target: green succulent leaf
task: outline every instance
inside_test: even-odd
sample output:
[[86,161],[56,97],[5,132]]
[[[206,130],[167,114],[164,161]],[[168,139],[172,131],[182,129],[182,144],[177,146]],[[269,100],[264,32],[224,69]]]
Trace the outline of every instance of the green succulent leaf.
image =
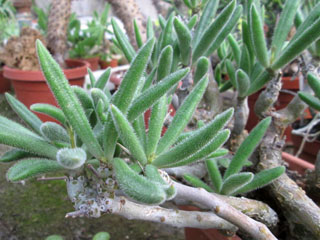
[[318,31],[320,28],[320,16],[314,23],[307,27],[304,32],[302,32],[299,36],[292,40],[290,42],[281,53],[271,66],[271,70],[276,70],[281,68],[290,62],[303,51],[312,43],[320,37],[320,31]]
[[22,158],[31,157],[33,154],[30,153],[19,149],[12,149],[8,151],[0,157],[0,163],[4,163],[16,161],[22,159]]
[[93,101],[95,106],[97,106],[97,105],[100,99],[101,100],[102,100],[104,107],[103,111],[104,110],[106,110],[108,108],[110,101],[106,94],[105,93],[105,92],[98,88],[92,88],[90,91],[91,97]]
[[232,195],[240,188],[251,182],[255,174],[247,172],[242,172],[244,173],[237,173],[233,175],[230,176],[223,181],[223,184],[221,190],[221,194],[226,195]]
[[211,0],[209,1],[208,1],[202,13],[196,28],[194,34],[192,41],[192,45],[195,46],[197,45],[200,39],[203,35],[207,28],[209,26],[216,14],[217,8],[218,10],[219,0]]
[[249,76],[243,71],[244,70],[238,69],[236,73],[236,84],[238,92],[238,97],[244,98],[245,97],[250,86],[250,81]]
[[254,79],[252,79],[250,87],[247,93],[248,96],[260,90],[267,82],[271,80],[274,75],[275,74],[266,70],[264,70]]
[[40,62],[41,68],[49,86],[54,94],[59,105],[64,113],[70,124],[81,140],[88,148],[88,149],[92,155],[99,159],[101,159],[103,155],[102,149],[94,135],[89,122],[81,105],[69,84],[62,71],[58,63],[57,64],[48,51],[38,39],[37,42],[37,49],[38,57]]
[[134,120],[132,124],[134,131],[136,134],[139,140],[144,151],[145,151],[146,147],[146,130],[145,126],[144,115],[140,115],[137,119]]
[[250,55],[248,49],[246,45],[243,45],[242,48],[240,62],[240,68],[244,71],[249,75],[251,71],[251,64]]
[[93,109],[94,109],[94,105],[92,100],[89,94],[82,88],[78,86],[71,86],[71,88],[75,94],[81,104],[81,105],[84,110]]
[[60,165],[64,168],[74,170],[72,169],[76,169],[82,166],[85,162],[87,158],[86,152],[81,148],[62,148],[64,149],[60,149],[57,153],[57,160]]
[[277,57],[279,54],[282,48],[290,30],[293,24],[296,13],[300,3],[300,0],[287,0],[283,8],[281,13],[280,18],[275,28],[271,46],[272,51],[274,52],[274,56]]
[[37,103],[32,105],[31,104],[30,109],[33,111],[45,114],[59,121],[61,124],[66,125],[67,123],[67,121],[62,110],[54,106],[49,104]]
[[155,153],[157,145],[160,139],[162,130],[163,129],[163,125],[167,111],[168,107],[167,102],[167,97],[163,96],[152,108],[151,114],[149,122],[149,126],[148,130],[146,146],[146,152],[148,159],[151,159]]
[[221,148],[215,151],[211,154],[207,157],[209,158],[215,158],[227,155],[229,152],[228,150],[224,148]]
[[261,121],[257,125],[250,133],[249,135],[243,142],[238,149],[233,158],[229,166],[224,175],[224,179],[226,179],[231,176],[239,172],[242,168],[247,160],[253,152],[258,145],[260,141],[264,135],[269,126],[271,122],[271,117],[267,117]]
[[183,177],[186,181],[194,187],[198,188],[202,188],[209,192],[214,192],[214,190],[208,185],[198,178],[194,176],[187,174],[186,173]]
[[209,25],[195,46],[194,44],[194,50],[192,56],[192,62],[195,63],[198,59],[200,57],[204,55],[211,45],[213,40],[215,40],[219,34],[221,30],[227,23],[231,17],[235,9],[236,5],[236,1],[234,0],[227,5],[222,11],[216,19]]
[[24,159],[20,161],[15,164],[8,170],[6,175],[8,181],[15,182],[23,180],[37,176],[42,174],[59,171],[64,169],[58,163],[58,162],[51,160],[39,158],[27,158],[29,159]]
[[195,25],[197,24],[198,17],[199,16],[196,15],[192,16],[189,20],[187,24],[189,30],[192,30]]
[[172,13],[169,17],[167,21],[164,29],[161,35],[159,42],[160,50],[164,49],[165,47],[172,44],[172,40],[173,24],[174,14]]
[[259,14],[254,4],[252,4],[250,11],[251,16],[250,17],[250,33],[255,53],[256,56],[259,61],[264,67],[268,67],[269,63],[268,52],[265,38],[264,36],[263,23]]
[[0,116],[0,126],[5,126],[7,128],[13,129],[19,132],[22,132],[28,135],[30,135],[34,137],[41,138],[40,135],[37,134],[25,127],[20,124],[13,121],[9,119],[2,116]]
[[320,98],[320,79],[312,73],[308,73],[307,77],[308,83],[314,92],[317,97]]
[[134,19],[133,22],[134,28],[135,38],[138,48],[140,48],[143,44],[141,33],[140,33],[138,25],[136,21],[136,19]]
[[206,160],[206,165],[211,182],[215,193],[220,193],[223,181],[222,178],[221,174],[217,165],[216,160],[212,159],[208,159],[210,160]]
[[205,56],[206,55],[208,57],[216,50],[217,50],[222,43],[225,39],[232,31],[236,25],[242,13],[242,5],[238,5],[240,6],[237,6],[234,12],[230,18],[225,24],[219,33],[214,40],[214,41],[211,42],[210,46],[206,52]]
[[190,120],[195,109],[202,97],[208,84],[208,77],[204,76],[198,83],[191,92],[186,98],[181,105],[177,111],[173,119],[166,132],[159,142],[157,147],[156,154],[158,155],[167,149],[175,142],[178,137]]
[[91,86],[94,86],[96,82],[96,79],[93,73],[90,68],[87,68],[88,73]]
[[18,100],[12,96],[8,93],[5,93],[5,96],[8,102],[12,108],[17,114],[27,125],[31,127],[32,130],[39,134],[40,132],[40,127],[42,123],[42,121],[33,113],[22,103]]
[[121,29],[117,23],[115,19],[111,19],[111,23],[113,28],[113,31],[120,46],[125,56],[129,63],[132,61],[136,53],[134,49],[130,43],[127,37]]
[[189,64],[191,52],[191,37],[192,39],[191,33],[189,29],[182,21],[177,18],[175,18],[173,24],[174,22],[174,27],[177,34],[178,39],[179,43],[179,47],[181,55],[181,59],[184,66],[188,66]]
[[166,199],[166,194],[162,187],[155,183],[138,174],[129,167],[122,159],[118,158],[113,158],[113,166],[117,182],[123,192],[133,199],[140,202],[148,204],[159,204],[163,203]]
[[233,195],[246,193],[263,187],[267,185],[277,178],[281,176],[285,171],[285,167],[284,166],[280,166],[275,168],[269,169],[264,170],[254,175],[254,177],[252,180],[252,181],[240,188],[232,194],[235,194]]
[[69,136],[66,130],[60,125],[54,122],[46,122],[41,125],[40,130],[43,136],[49,141],[53,143],[57,142],[57,143],[61,142],[65,143],[69,143],[70,141]]
[[177,83],[181,80],[188,74],[190,69],[189,68],[185,68],[177,71],[171,74],[152,87],[147,90],[133,101],[132,104],[129,109],[128,114],[128,119],[130,122],[132,121],[142,113],[148,109],[150,107],[163,96]]
[[250,28],[245,20],[243,20],[242,23],[242,36],[243,42],[247,49],[249,57],[250,57],[250,62],[253,62],[254,56],[254,48],[250,33]]
[[53,159],[55,159],[58,149],[43,139],[42,138],[31,135],[19,130],[20,129],[15,130],[6,126],[0,124],[1,128],[2,126],[3,131],[0,131],[0,143],[3,144],[14,147],[24,150],[28,152],[34,153],[38,155],[47,157]]
[[200,57],[197,62],[196,70],[193,79],[194,83],[192,84],[196,85],[207,73],[209,69],[210,64],[208,58],[204,57]]
[[133,128],[129,122],[123,114],[116,106],[112,105],[111,107],[111,111],[113,119],[120,137],[120,138],[125,145],[136,160],[137,160],[143,165],[147,164],[147,159],[142,146],[140,142],[135,133]]
[[299,92],[298,94],[301,100],[303,101],[311,107],[319,111],[320,111],[320,100],[309,93],[305,92]]
[[162,80],[164,78],[169,75],[171,71],[171,67],[173,58],[173,49],[171,45],[167,46],[161,51],[161,52],[159,57],[157,73],[157,80],[158,82]]
[[[219,132],[227,123],[233,115],[233,109],[229,109],[224,112],[216,116],[211,122],[199,129],[193,132],[193,135],[183,141],[166,152],[163,153],[156,157],[156,158],[152,163],[156,166],[160,168],[174,164],[178,163],[186,158],[190,157],[202,148],[206,146]],[[228,137],[229,135],[229,131],[225,131],[220,135],[221,139],[217,145],[212,145],[216,148],[211,149],[210,148],[211,152],[206,152],[207,155],[211,153],[221,146]]]
[[100,88],[98,89],[104,90],[106,87],[106,85],[110,78],[111,74],[111,67],[108,67],[104,72],[99,78],[93,86],[95,88]]
[[233,55],[238,66],[240,66],[240,62],[241,52],[240,47],[238,43],[235,38],[234,38],[232,34],[229,34],[228,39],[228,41],[230,45],[232,52]]
[[152,21],[150,17],[148,17],[147,22],[147,38],[148,40],[152,38],[154,38],[154,34],[153,25]]
[[187,157],[177,157],[179,158],[173,160],[168,159],[166,165],[162,166],[163,167],[174,167],[183,166],[194,162],[199,160],[203,160],[207,158],[212,155],[214,156],[225,155],[225,153],[220,152],[216,152],[218,151],[217,149],[223,145],[227,140],[229,137],[230,133],[231,132],[227,129],[218,133],[210,142],[195,153]]

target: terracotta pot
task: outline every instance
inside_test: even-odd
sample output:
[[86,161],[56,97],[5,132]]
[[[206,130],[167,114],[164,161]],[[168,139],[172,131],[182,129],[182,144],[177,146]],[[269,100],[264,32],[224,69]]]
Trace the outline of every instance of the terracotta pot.
[[99,65],[100,57],[93,57],[91,58],[83,58],[77,59],[83,61],[84,61],[88,63],[89,63],[89,68],[93,71],[95,71],[99,69]]
[[[254,128],[259,121],[258,117],[255,114],[254,110],[254,106],[260,94],[263,90],[261,90],[256,93],[253,94],[248,97],[248,103],[250,111],[248,121],[246,127],[247,130],[249,131]],[[299,79],[298,77],[293,80],[289,77],[284,76],[286,77],[282,77],[282,90],[289,90],[295,93],[299,92]],[[278,100],[274,105],[275,109],[278,110],[285,108],[290,102],[294,97],[294,95],[286,92],[280,92],[278,99]],[[291,141],[291,133],[292,129],[290,125],[285,131],[284,135],[286,136],[286,141],[292,142]],[[306,111],[306,114],[309,115],[309,111]]]
[[[43,75],[41,71],[23,71],[18,69],[10,68],[6,66],[4,68],[4,76],[11,80],[13,86],[16,94],[17,99],[23,103],[29,108],[31,104],[38,103],[46,103],[58,106],[54,97],[49,88]],[[71,59],[65,61],[69,68],[64,70],[64,73],[68,80],[71,85],[77,85],[82,87],[84,83],[85,76],[87,73],[87,68],[89,64],[83,61]],[[45,115],[38,113],[36,113],[42,121],[53,121],[53,119]]]
[[32,1],[30,0],[13,0],[12,3],[13,1],[13,6],[14,6],[18,14],[19,13],[26,13],[31,12]]
[[314,164],[312,164],[300,158],[294,156],[286,152],[282,152],[282,159],[288,163],[289,164],[289,168],[290,170],[294,170],[303,175],[307,169],[313,170],[315,168]]
[[[241,238],[236,235],[231,237],[226,236],[219,232],[219,230],[215,229],[203,229],[189,228],[185,228],[185,239],[188,240],[241,240]],[[192,206],[179,206],[179,209],[189,211],[199,211],[199,208]]]
[[0,74],[0,93],[2,93],[6,92],[10,90],[10,81],[3,76],[3,72],[1,69]]
[[114,68],[118,66],[118,60],[116,59],[111,59],[111,61],[108,61],[100,60],[99,63],[101,69],[105,69],[109,67]]

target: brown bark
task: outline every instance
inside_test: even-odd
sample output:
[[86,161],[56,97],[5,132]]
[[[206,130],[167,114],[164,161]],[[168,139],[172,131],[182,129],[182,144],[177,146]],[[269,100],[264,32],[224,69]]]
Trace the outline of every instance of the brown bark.
[[71,12],[71,0],[54,0],[51,2],[51,6],[48,18],[48,32],[47,36],[48,48],[53,55],[54,59],[63,67],[64,65],[64,61],[65,55],[67,51],[67,33],[69,20]]
[[130,40],[131,44],[136,47],[135,35],[133,27],[133,21],[135,18],[144,42],[146,41],[146,20],[144,16],[142,14],[135,0],[107,0],[111,5],[114,12],[117,17],[123,22],[125,30],[126,30]]

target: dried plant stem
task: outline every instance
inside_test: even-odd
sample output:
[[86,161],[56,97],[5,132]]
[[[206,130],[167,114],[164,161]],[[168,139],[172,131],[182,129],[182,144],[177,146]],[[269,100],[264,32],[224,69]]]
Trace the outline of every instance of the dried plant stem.
[[174,185],[177,190],[177,197],[186,199],[187,200],[198,203],[207,207],[220,217],[226,220],[235,225],[240,229],[250,235],[253,239],[260,240],[272,239],[276,239],[275,237],[265,225],[252,219],[246,215],[237,210],[215,195],[210,193],[205,190],[201,188],[195,188],[191,187],[175,182],[174,181]]

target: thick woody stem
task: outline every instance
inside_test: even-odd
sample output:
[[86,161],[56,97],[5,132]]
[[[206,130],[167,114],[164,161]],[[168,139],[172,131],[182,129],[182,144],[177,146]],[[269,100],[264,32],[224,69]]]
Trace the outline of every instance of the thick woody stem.
[[191,187],[175,182],[174,181],[174,185],[177,190],[177,197],[181,198],[204,205],[220,217],[226,220],[235,225],[244,232],[248,233],[253,239],[260,240],[267,240],[276,239],[275,237],[265,225],[252,219],[246,215],[237,210],[213,194],[212,194],[201,188],[195,188]]
[[282,86],[281,79],[281,74],[279,74],[273,78],[267,85],[266,89],[260,94],[255,104],[254,110],[257,115],[258,116],[262,118],[269,114],[270,110],[274,104],[277,100]]
[[[233,207],[239,211],[256,220],[265,224],[269,227],[275,227],[279,220],[276,212],[266,204],[262,202],[242,197],[240,198],[237,197],[225,196],[212,193],[211,194],[220,199]],[[200,204],[185,200],[184,198],[175,197],[174,203],[178,205],[194,205],[204,210],[208,210],[208,207],[204,206]]]
[[133,20],[135,19],[137,23],[139,29],[144,43],[146,40],[146,23],[145,18],[142,14],[135,0],[106,0],[110,3],[115,14],[123,23],[126,31],[129,37],[131,44],[136,47],[135,35],[133,27]]
[[[236,227],[228,222],[212,213],[195,211],[186,211],[174,209],[168,209],[157,206],[146,205],[135,203],[131,201],[124,197],[116,197],[113,199],[109,199],[105,201],[105,205],[106,213],[110,213],[122,216],[130,220],[144,220],[154,222],[162,223],[181,228],[188,227],[207,229],[212,228],[234,232],[237,231],[237,227]],[[86,216],[85,212],[78,211],[74,211],[76,212],[67,213],[65,218],[74,217],[79,217]]]
[[246,125],[248,118],[248,111],[246,111],[247,107],[246,108],[247,98],[238,98],[237,103],[235,110],[234,117],[234,126],[232,132],[233,137],[236,137],[240,135],[243,131]]

